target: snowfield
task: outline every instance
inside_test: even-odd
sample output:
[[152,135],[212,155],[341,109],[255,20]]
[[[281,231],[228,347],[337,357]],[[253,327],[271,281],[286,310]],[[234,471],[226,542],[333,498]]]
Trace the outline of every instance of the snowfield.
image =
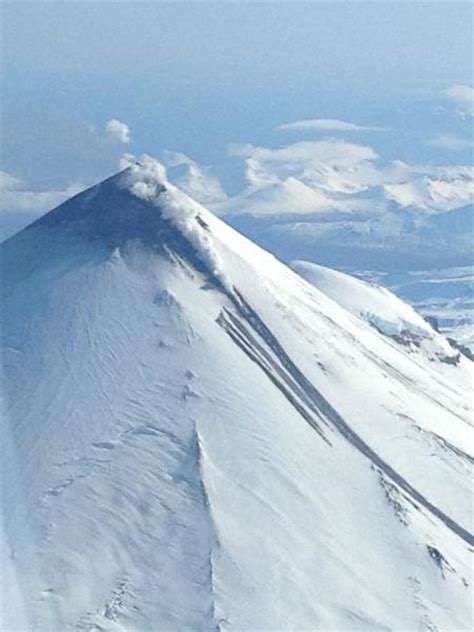
[[[472,364],[395,297],[352,291],[341,300],[331,294],[331,283],[317,289],[268,253],[260,249],[168,182],[164,169],[146,156],[141,162],[65,203],[1,245],[3,278],[2,567],[2,631],[287,630],[468,631],[472,625]],[[422,329],[433,345],[428,349],[401,344],[375,326],[370,314],[382,314],[383,321]]]
[[[461,352],[458,345],[451,343],[433,327],[429,320],[421,315],[412,307],[400,299],[389,290],[373,282],[369,282],[341,272],[312,263],[303,261],[295,261],[290,265],[294,270],[348,311],[364,320],[382,335],[392,339],[396,343],[405,347],[407,352],[417,356],[417,360],[427,363],[431,368],[443,371],[448,377],[452,377],[452,371],[445,365],[458,364],[461,358]],[[469,353],[466,348],[464,355]]]
[[[447,336],[451,337],[474,352],[474,269],[472,265],[463,267],[425,271],[414,271],[406,273],[392,274],[375,274],[383,284],[388,285],[397,295],[410,302],[421,313],[436,319],[439,329]],[[374,272],[369,274],[374,277]]]

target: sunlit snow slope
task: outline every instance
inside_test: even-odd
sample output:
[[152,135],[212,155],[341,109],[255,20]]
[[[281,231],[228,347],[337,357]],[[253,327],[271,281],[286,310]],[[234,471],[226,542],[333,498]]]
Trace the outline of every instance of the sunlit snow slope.
[[460,370],[453,371],[450,367],[460,365],[462,351],[454,341],[449,342],[447,338],[434,329],[430,321],[422,316],[411,306],[400,299],[389,290],[375,283],[366,281],[338,271],[306,261],[294,261],[290,266],[307,280],[351,313],[363,319],[382,335],[390,339],[398,345],[405,347],[406,352],[415,356],[418,362],[424,362],[445,374],[449,378],[458,381],[464,379],[468,389],[473,375],[464,361]]
[[383,336],[170,185],[161,166],[146,158],[139,164],[68,201],[2,245],[4,406],[2,429],[3,577],[2,630],[68,631],[73,630],[280,630],[471,630],[471,418],[468,379],[471,363],[465,358],[441,372]]

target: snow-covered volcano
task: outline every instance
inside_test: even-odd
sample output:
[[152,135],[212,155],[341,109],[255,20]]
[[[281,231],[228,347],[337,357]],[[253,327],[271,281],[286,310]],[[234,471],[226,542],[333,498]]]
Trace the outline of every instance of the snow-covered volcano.
[[167,181],[163,168],[148,158],[65,203],[2,245],[4,394],[2,479],[3,525],[3,630],[144,630],[468,630],[472,626],[470,553],[472,549],[470,364],[466,358],[437,367],[394,343],[209,213]]

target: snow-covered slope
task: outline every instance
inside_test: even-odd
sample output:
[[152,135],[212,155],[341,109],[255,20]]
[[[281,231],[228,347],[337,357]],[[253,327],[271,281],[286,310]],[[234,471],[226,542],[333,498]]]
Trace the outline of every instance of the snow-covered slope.
[[[407,352],[418,356],[418,360],[424,360],[445,373],[451,378],[454,371],[444,365],[459,365],[461,358],[461,352],[441,334],[434,329],[431,323],[416,312],[414,308],[400,299],[389,290],[375,283],[366,281],[347,274],[306,261],[294,261],[290,267],[352,314],[362,318],[382,335],[388,337],[397,344],[405,348]],[[469,373],[465,373],[463,365],[462,372],[469,378]]]
[[414,271],[406,273],[383,273],[365,272],[359,273],[366,275],[391,288],[396,294],[416,307],[417,311],[433,319],[440,331],[445,335],[455,340],[468,348],[474,354],[474,266],[422,271]]
[[462,359],[448,376],[420,363],[171,185],[162,167],[146,157],[141,163],[72,199],[2,245],[4,408],[2,427],[3,630],[357,630],[467,630],[471,628],[471,430],[470,394],[464,383],[471,363]]

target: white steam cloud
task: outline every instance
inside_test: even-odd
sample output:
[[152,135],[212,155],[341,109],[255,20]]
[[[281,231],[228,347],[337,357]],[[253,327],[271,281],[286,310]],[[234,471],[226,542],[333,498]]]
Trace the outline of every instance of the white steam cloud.
[[120,164],[121,168],[128,168],[122,178],[122,185],[137,197],[158,207],[162,218],[169,220],[191,244],[212,273],[226,288],[232,287],[223,270],[218,252],[214,245],[212,233],[204,228],[199,220],[209,218],[209,212],[200,204],[191,198],[183,191],[172,184],[168,179],[165,166],[145,153],[138,160],[129,154],[123,157]]
[[107,122],[106,127],[106,133],[109,139],[119,143],[127,144],[131,141],[129,125],[116,119],[112,119]]

